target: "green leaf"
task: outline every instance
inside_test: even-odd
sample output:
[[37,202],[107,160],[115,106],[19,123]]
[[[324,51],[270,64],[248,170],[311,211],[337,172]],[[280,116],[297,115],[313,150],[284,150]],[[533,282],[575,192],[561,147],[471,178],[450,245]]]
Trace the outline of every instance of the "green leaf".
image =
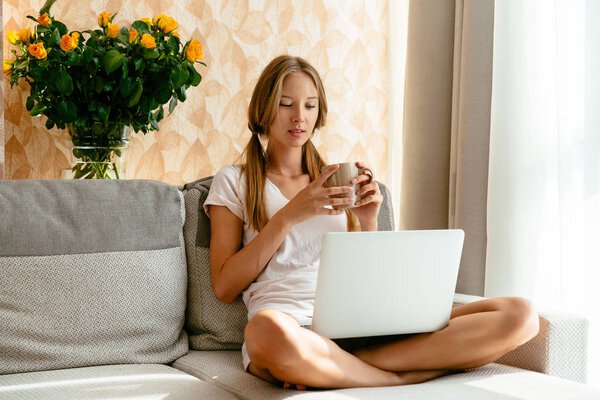
[[67,57],[67,65],[69,66],[73,66],[79,63],[79,55],[75,52],[70,52]]
[[39,103],[39,102],[35,104],[29,112],[29,113],[31,116],[35,116],[39,115],[45,111],[47,107],[41,103]]
[[135,70],[139,72],[143,70],[144,64],[144,60],[140,58],[139,58],[135,60],[134,63]]
[[164,118],[164,108],[161,106],[155,111],[152,117],[155,120],[158,122]]
[[77,115],[77,109],[74,103],[68,100],[61,100],[58,104],[57,109],[57,113],[59,117],[63,122],[68,123],[72,122],[76,119]]
[[58,29],[57,29],[52,30],[52,31],[50,39],[51,39],[51,43],[55,45],[55,46],[59,46],[60,44],[61,37],[60,33]]
[[132,28],[140,32],[145,33],[149,33],[148,25],[144,22],[139,20],[135,21],[134,21],[132,25],[131,24]]
[[159,57],[160,55],[157,49],[156,48],[154,49],[146,49],[144,53],[143,52],[143,57],[146,59],[155,59]]
[[56,77],[56,81],[55,83],[58,90],[61,94],[68,95],[72,93],[73,89],[73,82],[71,77],[64,68],[61,68],[58,73]]
[[94,91],[98,93],[102,92],[104,88],[104,81],[100,76],[96,76],[96,77],[94,80]]
[[97,71],[99,67],[99,61],[98,59],[94,57],[93,59],[86,64],[86,71],[91,74],[95,74]]
[[103,60],[103,64],[104,68],[108,74],[110,74],[120,67],[123,62],[125,55],[117,50],[110,50],[104,55]]
[[99,103],[97,104],[98,108],[98,115],[101,121],[106,122],[108,119],[110,111],[110,109],[109,105],[103,103]]
[[137,79],[137,85],[134,92],[129,101],[128,106],[128,107],[132,107],[136,105],[140,100],[140,99],[143,89],[142,81],[139,79]]
[[190,68],[192,78],[191,82],[188,83],[193,86],[195,86],[194,87],[199,85],[201,81],[202,77],[201,76],[196,70],[192,65]]
[[27,97],[26,103],[26,107],[27,111],[31,111],[35,104],[34,100],[34,96],[31,95]]
[[129,97],[132,93],[135,87],[133,81],[130,77],[126,77],[126,78],[121,79],[120,86],[120,92],[122,97]]
[[55,20],[52,25],[58,28],[59,32],[61,36],[64,35],[68,33],[68,29],[65,24],[64,24],[61,22]]
[[47,129],[51,129],[53,128],[55,124],[53,120],[49,118],[48,118],[45,124],[45,126]]
[[152,72],[156,72],[160,71],[161,67],[160,64],[159,64],[155,62],[150,62],[150,63],[146,65],[147,69]]
[[189,73],[186,68],[180,68],[179,66],[175,66],[172,72],[171,73],[171,81],[173,85],[174,89],[177,89],[185,84],[189,77]]
[[162,105],[169,101],[172,95],[172,90],[170,86],[161,86],[156,92],[156,101]]
[[184,102],[186,99],[186,92],[184,87],[181,87],[176,90],[175,91],[176,94],[179,101]]
[[90,62],[93,58],[93,50],[89,48],[86,48],[83,52],[82,57],[85,62]]
[[41,8],[40,11],[40,15],[42,15],[45,13],[50,13],[50,10],[52,6],[57,0],[46,0],[44,4]]
[[173,96],[169,104],[169,116],[172,113],[175,108],[177,104],[177,100],[176,96]]
[[129,72],[129,66],[127,61],[126,59],[123,63],[122,68],[122,77],[124,77],[128,76]]

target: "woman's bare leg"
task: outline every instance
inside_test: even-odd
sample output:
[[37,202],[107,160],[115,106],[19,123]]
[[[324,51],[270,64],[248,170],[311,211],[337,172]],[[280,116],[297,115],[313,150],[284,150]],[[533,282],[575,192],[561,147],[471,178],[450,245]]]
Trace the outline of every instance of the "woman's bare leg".
[[364,387],[371,386],[390,386],[422,382],[446,373],[446,371],[424,371],[417,374],[399,374],[374,367],[338,347],[334,342],[298,325],[294,319],[278,311],[266,310],[260,312],[251,319],[245,331],[246,345],[251,361],[248,371],[272,383],[284,382],[295,385],[323,388]]
[[539,329],[539,318],[526,300],[519,298],[494,298],[475,302],[454,308],[449,325],[438,332],[414,335],[402,340],[357,351],[354,355],[369,364],[385,370],[404,371],[439,369],[448,369],[448,370],[474,368],[495,361],[503,355],[528,341],[536,335]]
[[538,330],[538,318],[526,301],[516,298],[485,300],[454,308],[449,326],[437,332],[414,335],[402,340],[357,351],[355,356],[342,350],[333,342],[299,326],[294,319],[280,312],[270,310],[262,311],[252,318],[246,329],[246,346],[252,361],[249,368],[253,374],[271,382],[284,382],[302,386],[330,388],[403,385],[423,382],[446,374],[453,370],[478,367],[491,362],[535,336]]

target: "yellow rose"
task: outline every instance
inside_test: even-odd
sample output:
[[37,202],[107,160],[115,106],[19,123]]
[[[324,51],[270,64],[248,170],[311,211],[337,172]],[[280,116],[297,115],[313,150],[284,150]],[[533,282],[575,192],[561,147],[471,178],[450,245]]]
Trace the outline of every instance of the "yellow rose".
[[3,62],[3,72],[6,76],[7,75],[11,74],[13,62],[5,60]]
[[142,46],[149,49],[156,48],[156,42],[153,36],[149,34],[143,34],[140,43]]
[[33,32],[28,28],[23,28],[25,29],[20,30],[18,34],[20,40],[24,43],[30,43],[31,41],[34,36]]
[[179,34],[177,33],[179,32],[173,31],[171,34],[177,38],[181,40],[181,38]]
[[51,24],[52,20],[50,18],[47,14],[48,13],[44,13],[44,14],[38,17],[37,19],[38,23],[45,27],[47,27]]
[[153,25],[157,26],[159,25],[157,25],[159,20],[166,17],[166,15],[162,14],[158,14],[160,15],[155,16],[152,22],[153,22]]
[[187,59],[191,62],[194,62],[202,59],[203,55],[203,51],[201,43],[197,40],[196,39],[192,39],[188,44],[186,48],[185,54]]
[[108,13],[105,11],[104,11],[98,15],[98,25],[101,27],[106,27],[112,15]]
[[133,43],[136,39],[138,35],[138,32],[134,29],[130,29],[129,32],[129,43]]
[[155,17],[153,22],[155,26],[162,30],[163,32],[168,33],[174,30],[178,27],[178,23],[171,17],[167,16],[163,14],[161,14]]
[[61,37],[60,47],[63,51],[68,52],[69,52],[76,48],[78,44],[79,40],[79,33],[75,32],[71,35],[66,34]]
[[47,52],[42,42],[38,42],[40,43],[30,44],[27,49],[29,54],[34,57],[38,59],[45,59],[47,56]]
[[19,33],[16,31],[9,31],[7,34],[7,38],[10,43],[14,45],[15,45],[18,43],[19,39]]
[[107,35],[112,38],[114,38],[118,36],[120,32],[120,30],[119,26],[110,22],[108,22],[107,31]]
[[152,23],[152,21],[148,18],[142,18],[141,21],[145,23],[148,27],[149,28],[151,27]]

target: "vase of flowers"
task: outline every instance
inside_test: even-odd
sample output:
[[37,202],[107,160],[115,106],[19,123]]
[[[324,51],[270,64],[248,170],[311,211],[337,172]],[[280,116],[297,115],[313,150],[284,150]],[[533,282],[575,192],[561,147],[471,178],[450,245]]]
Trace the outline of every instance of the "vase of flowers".
[[34,27],[8,32],[8,39],[16,48],[12,48],[13,59],[4,61],[4,73],[10,77],[11,88],[22,79],[29,84],[30,92],[25,104],[30,116],[47,116],[46,128],[68,129],[73,145],[73,156],[76,161],[72,168],[74,178],[123,178],[118,161],[127,145],[129,130],[146,133],[160,129],[158,123],[164,118],[164,107],[168,102],[168,112],[172,113],[178,103],[186,100],[186,92],[190,86],[198,86],[202,78],[194,64],[202,64],[202,46],[198,40],[193,39],[183,42],[176,30],[178,25],[174,19],[165,15],[135,21],[128,26],[119,26],[113,22],[115,15],[105,12],[98,14],[98,28],[82,31],[70,31],[67,26],[53,17],[49,10],[56,0],[48,0],[41,9],[38,17],[29,16],[35,23]]

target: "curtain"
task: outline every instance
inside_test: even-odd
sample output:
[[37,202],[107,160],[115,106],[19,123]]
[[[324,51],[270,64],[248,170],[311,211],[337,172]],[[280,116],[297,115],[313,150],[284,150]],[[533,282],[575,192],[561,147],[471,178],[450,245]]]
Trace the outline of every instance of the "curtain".
[[484,288],[486,237],[486,211],[491,85],[494,0],[458,0],[454,1],[412,0],[409,4],[408,38],[406,62],[400,216],[400,229],[431,229],[462,228],[465,232],[465,241],[457,288],[457,292],[482,295]]
[[563,308],[582,314],[590,319],[588,382],[600,383],[600,310],[600,244],[600,2],[593,0],[505,0],[496,2],[495,13],[492,109],[489,158],[487,266],[485,284],[485,296],[522,295],[533,299],[539,308],[552,309]]

